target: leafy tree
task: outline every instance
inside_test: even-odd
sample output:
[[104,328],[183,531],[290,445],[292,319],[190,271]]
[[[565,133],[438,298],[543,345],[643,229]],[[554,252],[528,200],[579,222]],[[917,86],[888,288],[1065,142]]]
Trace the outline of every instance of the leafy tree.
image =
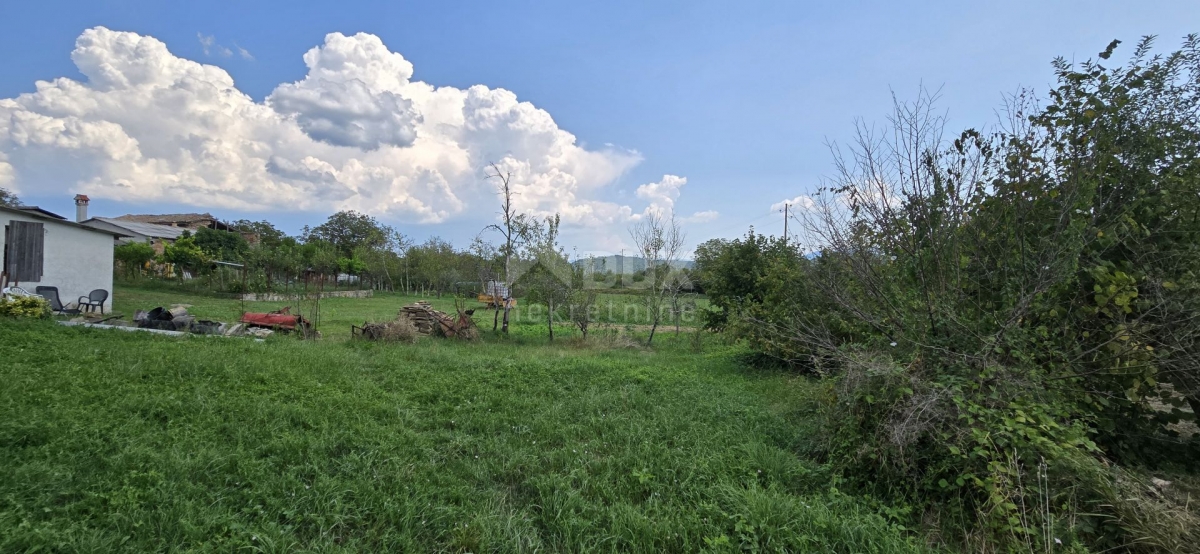
[[0,187],[0,206],[11,207],[16,207],[22,203],[15,193],[4,188]]
[[426,242],[408,249],[406,256],[406,262],[409,266],[412,278],[423,287],[433,290],[439,295],[451,290],[470,272],[470,255],[456,251],[451,243],[439,237],[429,237]]
[[156,253],[152,246],[148,244],[140,242],[130,242],[114,247],[114,258],[120,263],[122,267],[129,276],[136,276],[141,274],[144,267],[150,262],[154,260]]
[[236,232],[206,228],[196,229],[193,239],[196,246],[200,248],[209,259],[230,262],[234,262],[243,260],[250,248],[246,239]]
[[554,339],[554,320],[555,312],[570,301],[574,276],[574,269],[567,259],[565,253],[558,243],[560,217],[557,215],[545,218],[542,222],[531,222],[523,228],[524,248],[522,257],[523,273],[519,283],[527,290],[530,301],[544,303],[547,307],[547,323],[550,342]]
[[267,248],[275,248],[281,246],[286,238],[288,238],[286,234],[267,221],[253,221],[242,219],[232,223],[230,227],[235,233],[252,235],[257,239],[252,242]]
[[176,273],[180,280],[184,279],[185,271],[195,275],[206,269],[209,263],[209,258],[201,248],[196,244],[195,238],[189,231],[185,231],[173,243],[165,245],[161,258],[164,263],[172,264],[175,268]]
[[[604,282],[604,273],[596,270],[595,259],[589,257],[587,263],[572,265],[572,280],[569,292],[569,301],[570,319],[580,331],[583,338],[587,338],[593,318],[593,309],[599,297],[600,289],[593,283]],[[597,274],[601,279],[596,279]]]
[[326,222],[314,228],[304,227],[302,233],[306,242],[319,240],[331,244],[342,257],[352,257],[355,248],[362,246],[370,248],[384,247],[389,241],[388,235],[391,230],[380,224],[374,217],[354,211],[340,211],[330,216]]

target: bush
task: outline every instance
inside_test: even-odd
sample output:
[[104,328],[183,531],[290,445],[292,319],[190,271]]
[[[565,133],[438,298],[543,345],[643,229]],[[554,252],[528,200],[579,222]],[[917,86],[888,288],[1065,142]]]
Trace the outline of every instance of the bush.
[[40,319],[49,318],[52,314],[50,302],[40,297],[0,297],[0,316],[20,318],[35,318]]
[[[696,258],[720,317],[761,353],[787,359],[804,359],[826,379],[824,453],[852,486],[888,501],[914,507],[909,523],[931,523],[971,550],[1051,550],[1050,538],[1098,551],[1200,551],[1195,507],[1141,485],[1131,467],[1144,471],[1193,460],[1200,442],[1183,440],[1168,426],[1200,414],[1200,199],[1200,126],[1192,115],[1200,104],[1200,35],[1171,56],[1151,57],[1148,40],[1139,45],[1129,68],[1107,68],[1107,62],[1055,63],[1059,82],[1044,105],[1029,92],[1012,99],[1006,130],[989,136],[970,129],[946,142],[930,94],[894,108],[891,130],[879,137],[863,126],[848,155],[834,149],[838,175],[799,214],[803,228],[823,249],[794,268],[769,264],[754,240],[710,244]],[[773,297],[784,282],[801,291]],[[1100,57],[1111,57],[1116,41]]]
[[148,244],[137,242],[132,242],[114,247],[114,259],[118,261],[127,274],[131,276],[140,275],[145,266],[155,258],[155,252],[152,246]]

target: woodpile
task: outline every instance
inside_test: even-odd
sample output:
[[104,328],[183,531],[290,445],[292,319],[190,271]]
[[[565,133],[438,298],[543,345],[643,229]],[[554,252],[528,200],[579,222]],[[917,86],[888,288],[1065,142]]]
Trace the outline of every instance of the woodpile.
[[448,328],[453,322],[448,314],[435,310],[427,301],[419,301],[414,304],[402,307],[398,316],[409,320],[419,333],[425,335],[430,335],[436,332],[440,333],[444,327]]
[[425,301],[419,301],[413,304],[401,307],[395,322],[383,323],[365,323],[362,327],[352,326],[352,335],[374,340],[388,340],[393,335],[406,335],[393,324],[397,322],[404,322],[419,335],[428,335],[468,339],[477,338],[478,332],[471,317],[473,310],[460,311],[457,318],[432,308],[431,304]]

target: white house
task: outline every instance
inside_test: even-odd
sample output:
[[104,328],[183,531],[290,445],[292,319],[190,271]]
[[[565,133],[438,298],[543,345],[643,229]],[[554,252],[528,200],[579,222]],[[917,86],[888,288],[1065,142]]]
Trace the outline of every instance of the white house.
[[40,210],[0,207],[0,241],[3,245],[3,264],[0,268],[0,286],[19,286],[31,292],[38,286],[56,286],[63,305],[70,307],[81,297],[96,289],[108,291],[109,295],[104,307],[106,312],[112,308],[114,237],[121,237],[122,233],[88,227],[61,218]]

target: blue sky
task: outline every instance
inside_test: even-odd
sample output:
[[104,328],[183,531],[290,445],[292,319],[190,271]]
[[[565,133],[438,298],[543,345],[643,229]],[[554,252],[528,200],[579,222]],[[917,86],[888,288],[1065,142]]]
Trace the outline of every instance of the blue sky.
[[[636,191],[669,175],[687,178],[667,202],[681,215],[699,214],[687,226],[690,241],[742,234],[750,223],[768,232],[781,232],[783,216],[770,212],[773,203],[813,191],[832,168],[825,142],[848,139],[855,119],[883,120],[894,92],[902,99],[913,97],[921,84],[940,89],[952,130],[991,124],[1003,95],[1025,85],[1045,90],[1052,78],[1049,62],[1057,55],[1081,60],[1093,56],[1115,37],[1131,43],[1144,34],[1158,34],[1160,49],[1171,49],[1200,22],[1200,3],[1194,2],[885,2],[802,3],[798,2],[350,2],[302,8],[295,2],[9,2],[0,21],[0,100],[35,91],[34,82],[62,77],[88,83],[70,56],[82,32],[98,26],[158,38],[175,57],[218,66],[231,76],[237,89],[260,104],[282,84],[300,81],[309,73],[302,55],[325,42],[326,33],[370,33],[413,65],[411,79],[440,87],[505,89],[549,114],[558,128],[572,134],[583,151],[636,151],[641,161],[610,161],[611,176],[583,187],[571,198],[539,204],[540,209],[596,203],[611,208],[629,206],[634,217],[656,197]],[[283,192],[274,205],[269,194],[242,203],[233,191],[221,196],[159,194],[141,189],[132,197],[85,184],[118,177],[90,162],[64,172],[46,168],[74,164],[81,154],[46,148],[30,153],[14,138],[0,144],[16,171],[10,182],[28,202],[71,214],[71,194],[83,190],[93,197],[92,215],[168,211],[210,211],[224,218],[266,218],[295,233],[301,225],[318,223],[335,208],[371,206],[374,201],[348,200],[340,192],[298,208]],[[447,178],[449,193],[423,200],[422,208],[446,213],[435,217],[399,208],[379,211],[379,217],[418,239],[437,233],[463,247],[494,215],[494,200],[468,180],[482,181],[482,153],[464,177]],[[620,249],[628,219],[616,214],[601,221],[572,220],[565,237],[567,244],[588,252]],[[486,139],[490,156],[502,155],[504,134]],[[152,142],[124,125],[147,157]],[[404,187],[395,186],[386,201],[401,205]],[[155,177],[140,174],[138,187],[152,187]],[[304,121],[301,107],[286,116]],[[304,157],[294,146],[290,160]]]

